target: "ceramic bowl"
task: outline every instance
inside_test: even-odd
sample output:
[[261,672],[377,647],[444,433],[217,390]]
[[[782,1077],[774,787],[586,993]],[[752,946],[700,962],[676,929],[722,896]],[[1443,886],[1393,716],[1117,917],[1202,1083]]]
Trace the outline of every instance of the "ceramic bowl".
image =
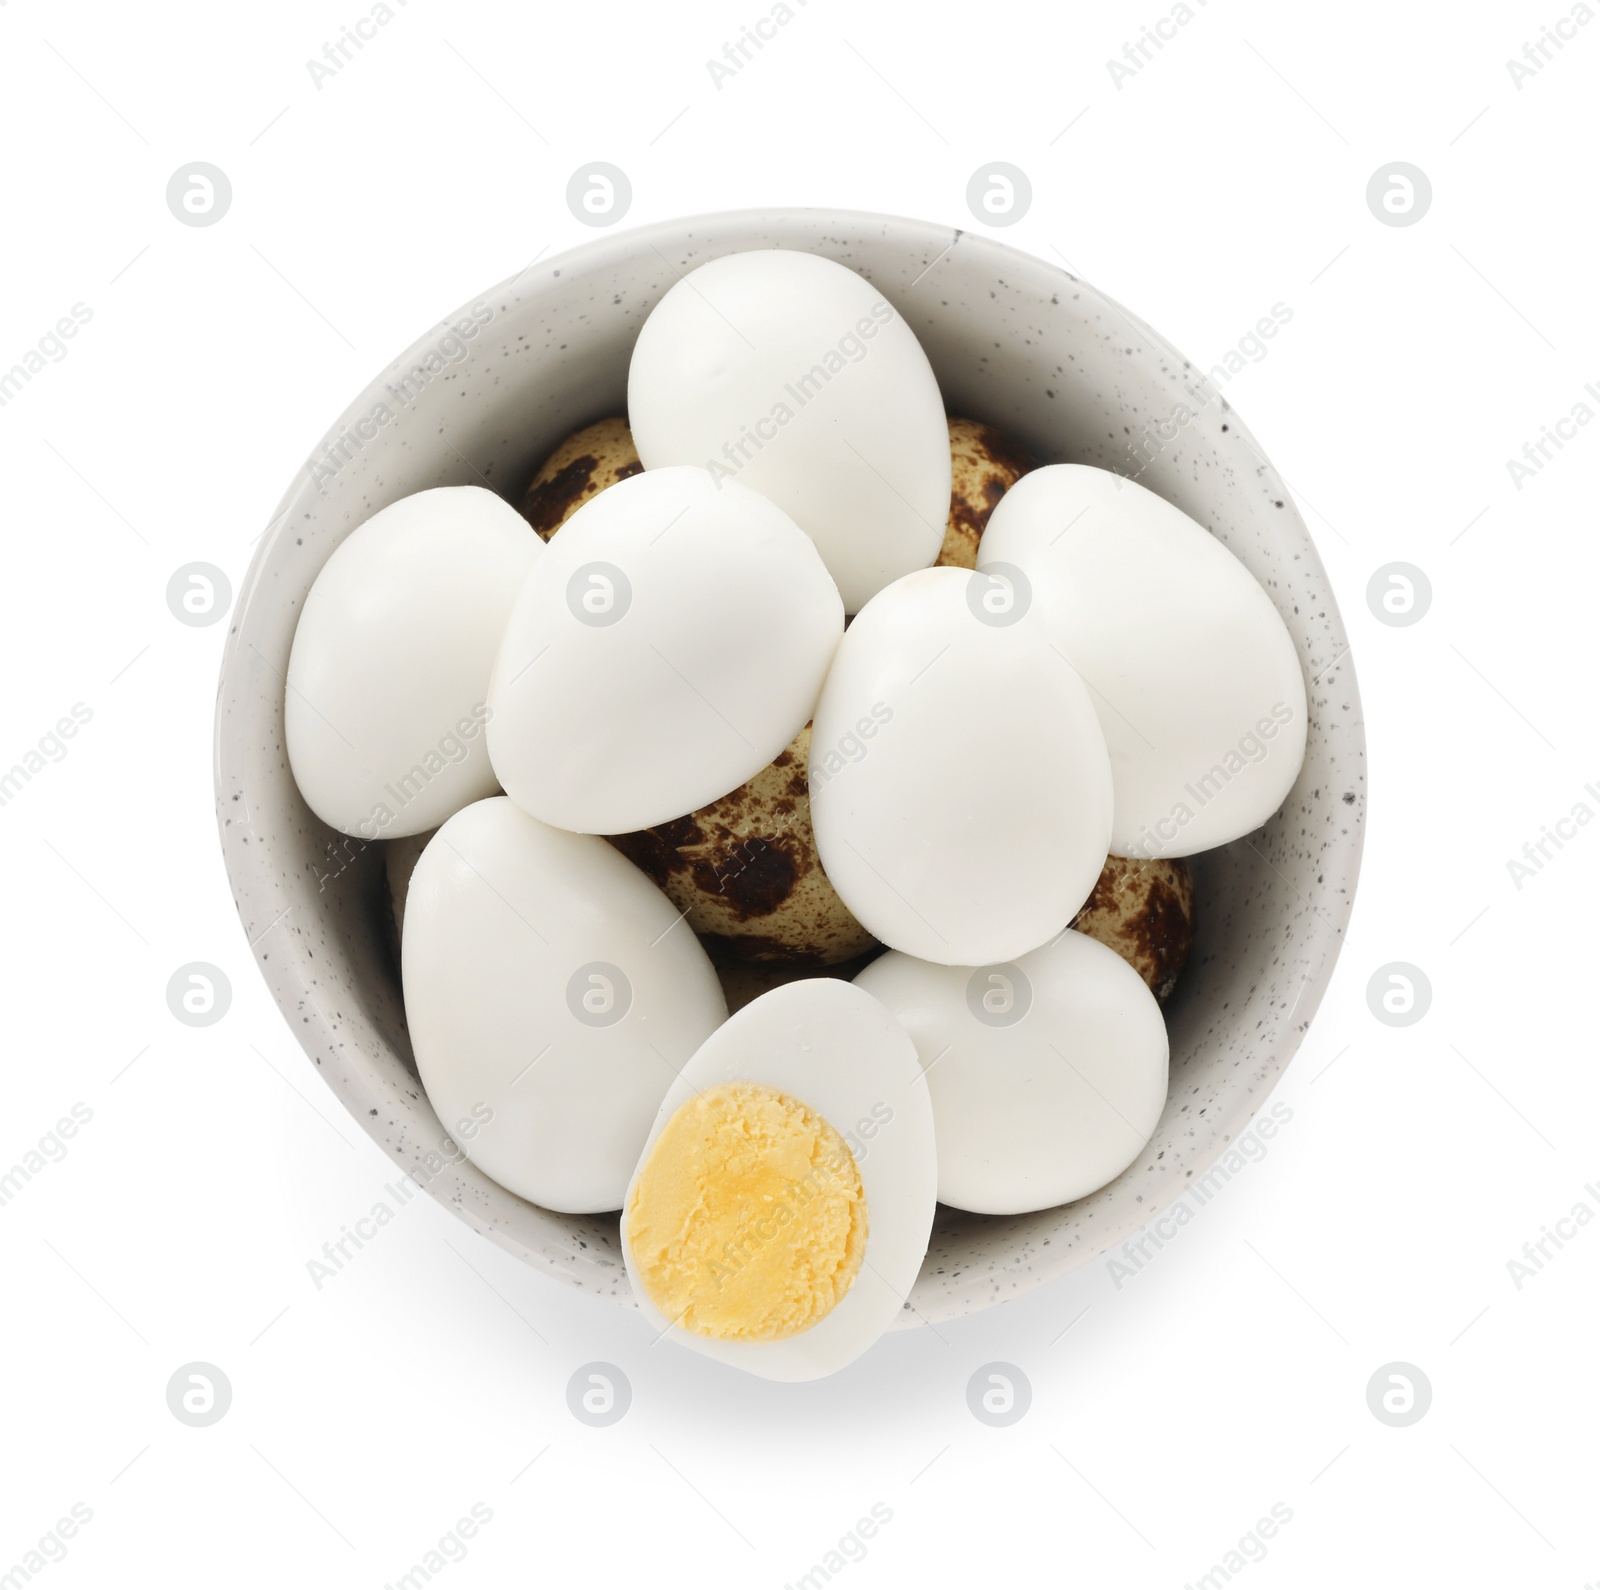
[[1133,476],[1193,516],[1242,560],[1272,597],[1296,642],[1309,688],[1310,724],[1305,768],[1281,811],[1257,833],[1195,859],[1199,923],[1194,954],[1168,1012],[1172,1058],[1169,1103],[1144,1154],[1112,1184],[1072,1205],[1007,1219],[939,1210],[930,1250],[901,1323],[940,1322],[1024,1293],[1117,1247],[1209,1172],[1211,1186],[1303,1037],[1334,967],[1357,881],[1365,803],[1363,719],[1343,626],[1316,549],[1282,482],[1207,376],[1130,313],[1063,270],[984,237],[930,223],[867,213],[792,209],[716,214],[607,235],[492,288],[430,331],[353,402],[291,484],[242,584],[221,669],[215,740],[216,807],[225,862],[250,950],[301,1046],[354,1118],[405,1171],[472,1227],[531,1264],[592,1293],[632,1307],[614,1216],[553,1215],[503,1190],[455,1154],[416,1077],[393,954],[381,848],[336,834],[311,815],[292,782],[283,741],[284,670],[306,591],[344,535],[403,495],[439,485],[485,483],[515,502],[545,453],[575,428],[625,409],[626,372],[636,333],[654,304],[685,271],[726,252],[779,247],[820,252],[870,279],[922,339],[951,412],[998,425],[1046,460],[1091,463]]

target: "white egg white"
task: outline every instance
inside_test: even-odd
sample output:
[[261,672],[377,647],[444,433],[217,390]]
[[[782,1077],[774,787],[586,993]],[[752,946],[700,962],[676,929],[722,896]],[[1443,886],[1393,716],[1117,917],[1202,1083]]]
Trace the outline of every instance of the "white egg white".
[[975,571],[938,567],[908,575],[879,593],[855,619],[841,642],[815,714],[809,764],[811,811],[818,853],[834,889],[857,919],[882,942],[925,960],[964,965],[1015,958],[1062,930],[1089,896],[1103,866],[1111,830],[1112,783],[1105,739],[1088,691],[1069,661],[1038,632],[1006,619],[1007,589]]
[[1305,682],[1293,639],[1270,596],[1227,547],[1182,511],[1138,483],[1087,465],[1050,465],[1027,474],[1000,500],[978,546],[979,569],[1021,568],[1031,587],[1031,605],[1020,626],[1037,627],[1074,663],[1090,686],[1110,751],[1115,791],[1112,852],[1125,857],[1183,857],[1230,842],[1258,827],[1281,807],[1303,764],[1308,720]]
[[815,541],[852,614],[893,578],[933,563],[941,547],[950,498],[951,460],[942,398],[928,359],[907,323],[872,284],[840,264],[818,255],[788,249],[743,251],[701,264],[671,287],[641,327],[629,369],[628,410],[634,441],[647,470],[674,464],[697,464],[769,496]]
[[1068,1203],[1105,1185],[1133,1163],[1154,1130],[1165,1104],[1168,1080],[1168,1037],[1159,1005],[1138,973],[1113,951],[1080,933],[1070,931],[1010,963],[977,967],[944,967],[891,951],[864,969],[854,982],[881,1002],[911,1035],[927,1075],[935,1122],[941,1203],[988,1215],[1012,1215]]
[[812,543],[776,505],[735,482],[716,482],[703,468],[681,467],[647,471],[611,486],[580,508],[555,537],[523,586],[507,624],[490,689],[489,749],[494,768],[509,796],[540,820],[578,832],[619,834],[686,814],[735,789],[770,763],[807,722],[844,625],[840,595]]
[[307,594],[292,644],[285,697],[285,740],[291,769],[304,800],[320,819],[342,832],[370,840],[424,833],[467,804],[493,794],[498,788],[485,740],[490,678],[498,644],[523,578],[546,548],[522,516],[488,489],[466,486],[429,489],[398,500],[362,523],[334,550]]
[[856,1157],[865,1196],[869,1232],[864,1260],[849,1290],[829,1314],[811,1328],[783,1340],[748,1342],[714,1339],[691,1332],[664,1317],[646,1292],[634,1265],[624,1204],[621,1245],[637,1299],[652,1329],[697,1352],[770,1380],[805,1381],[831,1374],[861,1355],[897,1320],[925,1257],[933,1219],[937,1176],[933,1119],[928,1091],[912,1040],[878,1001],[844,981],[820,977],[788,984],[763,995],[728,1019],[692,1056],[662,1101],[639,1161],[639,1171],[671,1116],[698,1092],[723,1083],[752,1082],[771,1087],[804,1103],[834,1125]]
[[603,839],[544,826],[502,796],[474,804],[453,816],[430,840],[409,880],[402,945],[402,978],[408,1026],[422,1084],[441,1122],[476,1166],[514,1193],[556,1212],[589,1213],[618,1209],[660,1100],[679,1069],[726,1017],[726,1004],[707,955],[666,896]]

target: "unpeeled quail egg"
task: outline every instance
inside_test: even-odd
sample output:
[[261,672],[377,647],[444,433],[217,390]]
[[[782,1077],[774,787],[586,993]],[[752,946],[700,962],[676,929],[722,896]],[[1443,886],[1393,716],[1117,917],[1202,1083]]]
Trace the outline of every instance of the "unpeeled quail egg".
[[1192,950],[1195,920],[1195,894],[1192,873],[1185,859],[1137,860],[1109,855],[1093,892],[1071,926],[1110,948],[1130,963],[1163,1004],[1171,996]]
[[948,426],[952,463],[951,503],[937,565],[972,569],[977,567],[977,551],[981,537],[999,500],[1024,474],[1037,467],[1039,461],[995,427],[973,420],[951,417]]
[[616,416],[602,419],[568,436],[544,459],[522,498],[520,511],[546,542],[587,501],[608,487],[643,471],[626,419]]
[[809,723],[777,758],[737,790],[684,817],[644,830],[607,837],[667,893],[708,947],[728,958],[820,968],[843,963],[877,946],[875,940],[848,911],[822,869],[812,829],[806,771],[812,733]]

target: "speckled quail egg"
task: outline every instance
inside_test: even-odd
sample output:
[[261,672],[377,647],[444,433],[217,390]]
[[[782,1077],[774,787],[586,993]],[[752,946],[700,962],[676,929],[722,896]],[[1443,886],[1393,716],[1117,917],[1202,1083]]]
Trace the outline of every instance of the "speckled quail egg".
[[728,958],[822,968],[843,963],[875,947],[877,942],[847,909],[821,867],[812,830],[806,766],[812,739],[808,723],[776,760],[735,791],[682,818],[644,830],[609,837],[612,844],[650,876],[688,916],[689,924],[714,953],[720,948]]
[[948,422],[952,467],[950,512],[937,565],[976,569],[978,544],[994,508],[1007,490],[1029,471],[1039,466],[1040,461],[1000,430],[983,422],[953,417]]
[[523,496],[519,510],[546,542],[586,502],[606,488],[644,470],[625,417],[611,416],[591,424],[567,437],[545,458]]
[[1139,973],[1161,1002],[1170,998],[1190,954],[1194,937],[1195,903],[1193,876],[1184,859],[1140,860],[1109,856],[1091,896],[1071,926],[1115,951]]

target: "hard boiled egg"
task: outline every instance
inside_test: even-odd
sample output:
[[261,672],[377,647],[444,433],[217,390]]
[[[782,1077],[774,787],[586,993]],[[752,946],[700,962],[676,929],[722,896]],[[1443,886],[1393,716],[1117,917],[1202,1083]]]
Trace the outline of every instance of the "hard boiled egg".
[[1109,749],[1116,793],[1112,852],[1129,857],[1185,856],[1227,843],[1255,829],[1281,807],[1303,764],[1307,727],[1306,689],[1295,645],[1271,598],[1233,554],[1194,520],[1140,484],[1087,465],[1052,465],[1028,473],[1000,499],[978,549],[979,570],[1021,569],[1032,594],[1024,625],[1037,628],[1073,662],[1091,688]]
[[409,880],[402,946],[402,979],[408,1025],[422,1083],[440,1120],[488,1119],[463,1150],[481,1170],[514,1193],[554,1211],[586,1213],[618,1209],[656,1110],[678,1070],[727,1016],[719,984],[703,950],[666,897],[603,840],[545,826],[501,796],[476,803],[453,816],[430,841]]
[[647,469],[690,463],[760,492],[779,505],[815,541],[852,614],[895,577],[932,564],[940,550],[950,498],[951,464],[943,404],[929,361],[911,329],[877,289],[854,272],[821,256],[790,250],[756,250],[724,256],[694,269],[669,289],[642,326],[629,366],[628,409],[635,444]]
[[855,985],[876,997],[914,1038],[931,1093],[937,1146],[940,1202],[982,1214],[1010,1215],[1051,1207],[1085,1196],[1119,1175],[1144,1148],[1165,1106],[1169,1044],[1159,1005],[1138,973],[1112,950],[1072,930],[1011,963],[973,967],[939,966],[891,951],[859,973]]
[[937,567],[907,576],[881,592],[855,619],[840,645],[815,715],[809,766],[812,824],[821,861],[836,891],[854,916],[883,943],[924,959],[959,966],[1014,959],[1062,930],[1091,893],[1104,861],[1111,829],[1112,786],[1104,736],[1087,689],[1066,657],[1039,632],[1016,622],[1012,588],[979,572]]
[[927,1249],[935,1203],[934,1120],[913,1042],[880,1003],[849,983],[813,978],[771,990],[734,1015],[692,1056],[663,1099],[628,1191],[621,1224],[623,1254],[636,1296],[653,1328],[688,1347],[767,1379],[801,1382],[831,1373],[858,1357],[893,1323],[912,1287]]
[[743,784],[780,754],[808,719],[844,624],[839,593],[811,542],[775,504],[736,482],[717,482],[702,468],[680,467],[648,471],[610,486],[579,509],[545,548],[517,598],[503,637],[490,688],[489,748],[493,766],[510,798],[539,820],[580,833],[615,833],[641,829],[699,808]]
[[497,788],[485,741],[489,680],[499,641],[524,576],[544,549],[541,540],[516,511],[487,489],[465,486],[430,489],[402,499],[372,515],[335,549],[307,594],[291,648],[285,699],[285,737],[290,766],[303,798],[320,819],[343,832],[370,840],[422,833]]

